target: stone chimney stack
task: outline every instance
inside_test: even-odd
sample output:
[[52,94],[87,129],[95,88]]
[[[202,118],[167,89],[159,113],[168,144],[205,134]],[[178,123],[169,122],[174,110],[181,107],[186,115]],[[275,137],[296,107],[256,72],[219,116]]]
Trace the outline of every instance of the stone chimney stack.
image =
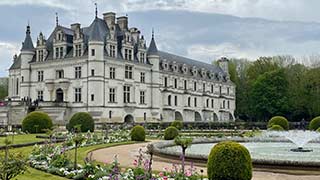
[[128,30],[128,17],[126,16],[122,16],[117,18],[117,23],[122,31],[124,30]]
[[133,38],[134,42],[134,43],[138,43],[138,42],[140,38],[140,32],[137,28],[133,27],[134,28],[130,28],[130,32]]
[[77,31],[75,30],[80,29],[81,25],[80,23],[73,23],[75,24],[71,24],[71,28],[73,31]]
[[103,16],[104,19],[108,27],[109,28],[115,24],[115,18],[116,14],[113,12],[106,12],[108,13],[104,13]]

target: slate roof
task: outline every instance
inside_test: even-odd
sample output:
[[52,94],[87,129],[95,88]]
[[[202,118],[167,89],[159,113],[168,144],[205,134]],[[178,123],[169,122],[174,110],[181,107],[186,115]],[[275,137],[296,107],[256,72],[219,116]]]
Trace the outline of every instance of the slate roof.
[[33,51],[35,50],[34,47],[31,36],[30,35],[30,26],[28,25],[27,27],[25,40],[24,41],[22,45],[21,51],[31,51],[29,50]]
[[11,70],[12,69],[20,69],[21,65],[21,55],[19,55],[15,61],[13,63],[9,69]]
[[87,35],[89,37],[89,41],[100,41],[104,42],[109,31],[107,25],[104,20],[101,19],[96,17],[95,19],[89,27],[88,30],[88,34],[84,34]]
[[149,47],[147,51],[147,55],[158,55],[158,50],[155,42],[154,37],[152,37]]

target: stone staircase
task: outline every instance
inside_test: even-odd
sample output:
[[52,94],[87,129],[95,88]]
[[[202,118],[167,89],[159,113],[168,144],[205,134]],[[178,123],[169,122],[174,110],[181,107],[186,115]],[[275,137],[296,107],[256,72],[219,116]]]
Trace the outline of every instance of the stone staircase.
[[55,124],[60,126],[64,126],[67,122],[68,120],[67,113],[67,108],[63,107],[41,107],[36,110],[37,111],[39,111],[47,113],[52,120],[54,125]]

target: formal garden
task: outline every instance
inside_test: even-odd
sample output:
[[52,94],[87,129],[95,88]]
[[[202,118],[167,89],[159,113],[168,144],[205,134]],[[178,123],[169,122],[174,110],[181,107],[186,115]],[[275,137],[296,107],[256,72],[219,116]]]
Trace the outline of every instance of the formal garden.
[[[49,116],[42,112],[35,111],[28,114],[23,120],[21,129],[16,129],[9,132],[1,131],[0,179],[84,179],[93,180],[116,179],[142,179],[161,179],[191,180],[195,179],[230,180],[247,180],[252,179],[253,166],[264,165],[272,168],[272,165],[291,167],[296,166],[315,168],[320,167],[320,157],[314,156],[310,159],[299,159],[299,156],[293,156],[288,159],[276,159],[259,154],[261,149],[256,151],[255,147],[269,148],[270,143],[286,144],[293,151],[297,150],[318,152],[320,148],[318,144],[320,135],[320,117],[316,117],[310,122],[308,131],[302,130],[292,130],[292,126],[285,117],[277,116],[270,119],[266,125],[265,130],[261,130],[257,127],[245,128],[243,124],[237,124],[232,128],[217,128],[217,125],[210,125],[214,128],[202,129],[188,125],[178,120],[166,125],[149,125],[145,124],[128,126],[112,124],[102,125],[99,129],[95,129],[93,118],[88,113],[80,112],[73,115],[66,127],[66,131],[59,130],[53,124]],[[95,150],[147,142],[146,149],[140,149],[130,167],[122,166],[118,160],[118,156],[103,161],[97,161],[92,158],[92,154]],[[161,157],[173,162],[172,166],[161,169],[153,168],[155,157]],[[193,166],[193,162],[203,164],[200,170]],[[309,138],[302,146],[299,141]],[[297,142],[292,138],[292,134],[296,137]],[[299,140],[299,133],[303,135]],[[281,147],[275,149],[280,152]],[[270,150],[271,154],[275,151]]]

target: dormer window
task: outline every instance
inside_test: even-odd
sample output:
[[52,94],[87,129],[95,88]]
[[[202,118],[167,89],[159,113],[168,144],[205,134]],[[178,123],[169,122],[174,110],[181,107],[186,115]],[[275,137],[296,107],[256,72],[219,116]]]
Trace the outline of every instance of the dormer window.
[[215,73],[211,72],[209,75],[210,79],[214,79],[215,75]]
[[187,73],[187,69],[188,70],[186,65],[184,64],[182,68],[182,71],[185,75]]
[[126,47],[125,52],[125,60],[132,60],[132,50],[131,49],[127,49]]
[[38,57],[38,61],[43,61],[44,57],[44,50],[38,50],[38,55],[37,53]]
[[172,68],[174,72],[178,72],[178,66],[175,62],[172,66]]
[[139,57],[140,59],[138,60],[142,63],[145,63],[145,53],[144,52],[140,52]]
[[165,59],[162,63],[162,68],[166,70],[168,70],[168,64],[166,60]]
[[110,52],[109,53],[110,57],[116,57],[116,49],[115,45],[110,45],[109,48],[110,48]]
[[197,71],[196,67],[193,67],[192,69],[192,73],[195,77],[197,75]]
[[61,40],[61,35],[62,34],[58,33],[58,40],[61,41],[62,39]]
[[206,70],[204,69],[202,69],[201,74],[201,75],[204,79],[206,76]]
[[75,56],[82,56],[82,45],[81,44],[77,44],[76,46],[75,44]]

